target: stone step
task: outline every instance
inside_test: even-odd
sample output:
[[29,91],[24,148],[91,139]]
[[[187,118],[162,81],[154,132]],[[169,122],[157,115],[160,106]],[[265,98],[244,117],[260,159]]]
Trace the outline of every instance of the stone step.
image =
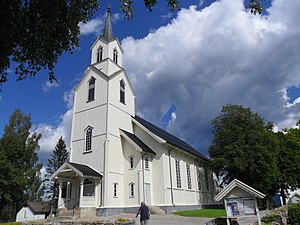
[[160,215],[165,215],[166,214],[165,211],[158,206],[154,205],[152,205],[149,207],[150,211],[151,214]]

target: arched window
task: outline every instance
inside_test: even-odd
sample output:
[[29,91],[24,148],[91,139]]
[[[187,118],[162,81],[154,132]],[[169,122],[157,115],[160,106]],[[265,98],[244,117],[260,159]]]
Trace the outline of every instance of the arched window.
[[88,102],[91,101],[95,100],[94,99],[95,91],[95,80],[97,80],[93,77],[91,77],[90,81],[89,79],[88,88]]
[[132,169],[134,168],[134,156],[130,155],[132,156],[129,156],[129,168]]
[[97,50],[97,62],[99,62],[103,60],[103,48],[101,45]]
[[121,80],[120,83],[120,102],[124,104],[125,104],[125,84],[124,80]]
[[89,152],[92,151],[92,132],[93,128],[92,127],[88,127],[85,131],[85,152]]
[[134,197],[135,195],[135,190],[134,192],[135,186],[135,185],[133,182],[129,184],[129,195],[130,197]]
[[113,183],[113,197],[115,197],[116,199],[117,195],[118,183]]
[[95,188],[94,181],[90,179],[86,178],[84,181],[83,186],[83,196],[94,196],[95,194]]
[[148,156],[145,156],[144,160],[145,164],[145,169],[148,170],[149,170],[149,160]]
[[113,52],[113,60],[117,65],[118,63],[118,53],[117,49],[114,49]]

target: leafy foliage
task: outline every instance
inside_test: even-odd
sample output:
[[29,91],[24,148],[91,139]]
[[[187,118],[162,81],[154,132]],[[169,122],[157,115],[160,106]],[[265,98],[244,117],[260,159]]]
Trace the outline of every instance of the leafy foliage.
[[[275,133],[278,141],[278,146],[279,146],[277,154],[277,164],[280,174],[278,185],[280,190],[280,194],[283,200],[283,204],[286,205],[286,194],[290,190],[294,190],[299,187],[300,181],[300,176],[298,171],[300,170],[300,163],[299,159],[300,155],[300,147],[295,139],[289,138],[291,133],[284,134],[283,132]],[[294,133],[295,129],[294,128],[290,131]]]
[[272,196],[277,190],[276,182],[278,181],[279,173],[277,166],[276,152],[277,150],[276,139],[271,130],[272,128],[272,124],[265,124],[262,118],[257,113],[253,113],[250,109],[235,105],[225,105],[218,117],[215,118],[212,123],[213,127],[213,142],[209,150],[209,152],[211,159],[211,165],[214,171],[222,178],[224,183],[227,184],[236,178],[246,183],[263,192]]
[[56,80],[53,70],[58,58],[64,51],[71,52],[78,46],[78,42],[80,31],[78,26],[79,22],[87,22],[91,17],[98,7],[98,0],[84,0],[80,1],[72,0],[54,0],[50,1],[44,0],[30,0],[28,1],[5,1],[1,3],[0,22],[0,30],[1,34],[0,39],[0,84],[5,83],[8,79],[7,69],[9,69],[12,61],[17,65],[15,71],[18,80],[22,80],[28,77],[33,77],[42,69],[49,69],[49,80],[52,81]]
[[[0,84],[2,84],[8,81],[8,70],[15,67],[15,72],[16,80],[20,81],[29,77],[35,77],[42,69],[49,70],[49,80],[52,82],[57,80],[54,70],[55,66],[63,52],[67,52],[72,53],[74,49],[78,47],[79,35],[80,35],[79,22],[85,23],[89,20],[99,7],[98,0],[83,0],[79,1],[75,0],[29,0],[5,1],[1,2],[0,21]],[[121,5],[120,7],[126,18],[133,19],[133,0],[120,0]],[[262,12],[263,7],[260,0],[248,0],[248,4],[247,8],[254,14]],[[168,6],[172,12],[176,9],[180,9],[179,0],[166,0]],[[157,0],[144,0],[145,7],[151,12],[157,3]]]
[[41,134],[34,133],[30,135],[31,119],[30,115],[24,115],[18,108],[10,117],[9,124],[5,126],[4,134],[0,141],[0,160],[1,164],[0,166],[1,170],[0,181],[0,211],[5,207],[9,206],[17,211],[23,203],[31,197],[35,199],[38,195],[34,191],[39,190],[40,182],[39,171],[42,166],[38,161],[38,157],[37,152],[39,148],[38,142],[41,137]]
[[67,152],[65,141],[64,141],[61,136],[54,149],[50,159],[48,160],[47,169],[46,169],[48,180],[48,184],[46,193],[48,194],[48,198],[51,199],[52,203],[54,207],[57,207],[58,199],[59,187],[59,183],[56,181],[53,182],[49,181],[50,176],[54,174],[67,160],[69,155],[68,150]]
[[247,8],[249,9],[252,14],[256,15],[257,13],[260,14],[262,13],[263,9],[264,9],[262,4],[261,2],[266,0],[249,0]]
[[298,204],[294,204],[288,207],[288,216],[291,221],[291,224],[298,224],[300,221],[300,203],[296,203]]

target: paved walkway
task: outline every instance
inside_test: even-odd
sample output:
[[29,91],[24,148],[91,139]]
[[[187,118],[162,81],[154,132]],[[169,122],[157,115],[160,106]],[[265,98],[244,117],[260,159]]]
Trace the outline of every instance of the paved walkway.
[[[155,215],[151,214],[151,217],[148,223],[148,225],[205,225],[205,223],[213,219],[210,218],[202,218],[184,217],[171,214],[163,215]],[[131,220],[135,220],[136,224],[139,225],[139,217],[135,219],[135,214],[120,214],[118,215],[111,216],[105,217],[95,217],[83,218],[77,219],[78,223],[80,221],[91,222],[99,220],[111,220],[113,221],[119,218],[125,218]]]
[[[173,214],[161,215],[155,215],[151,214],[151,217],[149,221],[148,225],[204,225],[209,221],[213,219],[211,218],[190,217],[186,217],[178,216]],[[88,217],[76,219],[73,220],[73,222],[82,222],[80,221],[89,222],[93,222],[101,220],[109,220],[114,221],[119,218],[125,218],[131,220],[135,220],[136,224],[137,225],[139,225],[139,217],[135,219],[135,214],[118,214],[120,215],[116,215],[104,217]],[[257,217],[253,216],[254,217],[245,217],[240,219],[239,222],[240,225],[247,225],[251,224],[256,221]],[[261,211],[259,216],[263,217],[269,211]]]

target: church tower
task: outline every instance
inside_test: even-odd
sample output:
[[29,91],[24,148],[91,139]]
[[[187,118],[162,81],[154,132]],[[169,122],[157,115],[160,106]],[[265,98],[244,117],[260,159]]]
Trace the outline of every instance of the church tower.
[[114,161],[122,156],[122,144],[120,134],[120,129],[126,130],[132,133],[132,128],[131,117],[135,116],[135,94],[127,75],[122,65],[123,50],[118,39],[113,36],[111,16],[111,11],[108,7],[106,21],[103,34],[98,36],[91,47],[91,63],[81,80],[74,90],[74,103],[71,140],[70,162],[87,165],[98,172],[103,175],[101,187],[102,190],[101,205],[105,207],[107,196],[109,191],[107,186],[109,179],[121,181],[121,176],[123,169],[122,160],[119,164]]
[[123,55],[123,50],[118,39],[113,34],[110,8],[108,8],[103,34],[98,36],[91,47],[91,64],[74,90],[74,100],[71,137],[70,161],[64,163],[49,179],[59,183],[59,193],[57,214],[62,216],[64,212],[80,214],[80,216],[99,216],[132,212],[136,212],[141,201],[145,201],[147,205],[155,205],[163,208],[166,212],[178,209],[197,209],[203,205],[211,205],[214,191],[213,176],[208,164],[209,160],[186,142],[163,130],[140,117],[135,115],[135,94],[127,75],[122,65]]

